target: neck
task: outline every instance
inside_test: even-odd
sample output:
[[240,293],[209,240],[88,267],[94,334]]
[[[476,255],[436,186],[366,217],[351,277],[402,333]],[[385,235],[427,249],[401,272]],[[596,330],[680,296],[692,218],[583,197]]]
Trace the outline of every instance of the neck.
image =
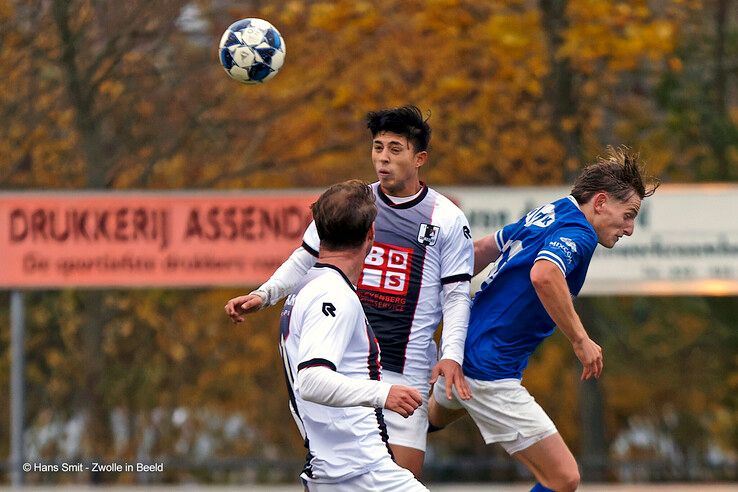
[[394,189],[388,189],[381,185],[380,182],[380,187],[383,193],[388,196],[391,196],[400,198],[412,196],[418,193],[422,189],[422,185],[419,180],[413,181],[415,182],[405,184],[401,187]]
[[319,262],[331,265],[341,270],[352,283],[352,284],[357,285],[363,266],[365,255],[361,255],[357,249],[338,251],[325,250],[321,248],[319,256]]
[[591,199],[590,201],[583,204],[580,204],[580,208],[585,217],[589,223],[594,225],[594,221],[595,217],[593,202]]

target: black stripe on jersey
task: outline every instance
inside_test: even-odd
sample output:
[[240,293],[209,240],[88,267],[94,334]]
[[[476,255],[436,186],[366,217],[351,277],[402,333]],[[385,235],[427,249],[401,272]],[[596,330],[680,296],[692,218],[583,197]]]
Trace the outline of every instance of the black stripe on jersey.
[[384,419],[383,410],[380,408],[376,408],[375,413],[377,420],[381,438],[383,442],[384,442],[390,456],[394,461],[395,459],[388,441],[388,434],[386,426]]
[[[302,421],[296,401],[295,396],[293,389],[293,381],[291,375],[288,371],[286,366],[283,363],[283,371],[289,399],[289,403],[296,416]],[[280,348],[281,355],[286,359],[287,364],[289,364],[289,358],[285,351]]]
[[[312,461],[315,457],[309,448],[309,441],[306,438],[305,442],[305,446],[308,447],[308,451],[305,459],[306,461],[303,467],[302,473],[303,473],[310,478],[314,478],[312,467]],[[304,490],[308,490],[307,488]]]
[[468,274],[457,274],[459,275],[455,275],[447,277],[441,279],[441,284],[444,285],[456,282],[469,281],[471,280],[472,276]]
[[330,361],[325,359],[319,358],[315,358],[307,361],[302,362],[297,365],[298,371],[308,367],[323,366],[327,367],[332,370],[336,372],[336,366]]
[[309,253],[313,256],[317,258],[319,257],[319,252],[315,250],[311,247],[305,242],[303,240],[302,245],[302,247]]
[[[299,419],[302,423],[302,419],[297,405],[292,383],[293,385],[292,379],[285,366],[283,363],[283,371],[289,399],[289,403],[297,419]],[[307,450],[306,462],[303,468],[303,472],[309,477],[313,478],[312,467],[312,463],[313,456],[309,446],[309,439],[306,430],[305,433],[304,446]],[[288,364],[289,364],[288,356],[280,347],[280,351]],[[304,424],[299,425],[304,429]]]
[[[407,358],[407,350],[409,343],[410,336],[417,309],[419,304],[420,292],[423,282],[427,247],[423,246],[420,248],[422,251],[422,258],[418,276],[419,280],[417,288],[413,295],[414,299],[413,305],[414,303],[413,311],[410,317],[410,321],[407,330],[407,338],[404,344],[401,360],[401,367],[398,373],[403,373]],[[407,299],[411,299],[409,295]]]
[[405,298],[406,302],[402,312],[379,308],[371,305],[371,298],[377,294],[367,290],[360,290],[358,294],[369,322],[378,340],[381,353],[381,365],[382,369],[403,374],[406,361],[406,353],[418,304],[423,278],[426,255],[426,248],[422,245],[415,245],[412,260],[411,274],[408,280],[409,286]]
[[381,368],[379,351],[376,336],[367,321],[366,326],[366,330],[369,344],[368,351],[367,364],[370,380],[381,380]]
[[428,187],[421,181],[420,183],[423,188],[419,195],[414,199],[407,202],[396,204],[382,191],[381,186],[378,186],[377,189],[378,195],[383,202],[387,205],[395,209],[405,209],[410,208],[416,205],[421,202],[425,198],[428,193]]
[[344,272],[337,267],[333,265],[325,263],[318,262],[313,266],[316,268],[328,268],[333,270],[339,273],[345,281],[351,288],[354,292],[356,289],[349,279],[344,273]]

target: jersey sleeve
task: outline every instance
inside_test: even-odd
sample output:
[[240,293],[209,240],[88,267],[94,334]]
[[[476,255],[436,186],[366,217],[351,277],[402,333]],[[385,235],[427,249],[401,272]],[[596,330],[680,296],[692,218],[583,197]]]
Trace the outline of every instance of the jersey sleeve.
[[307,367],[324,366],[335,371],[341,360],[357,325],[364,322],[364,315],[358,300],[353,300],[347,296],[345,292],[323,292],[312,298],[309,305],[304,309],[302,332],[298,350],[298,371]]
[[313,220],[309,225],[305,232],[303,236],[302,247],[307,251],[313,256],[318,258],[319,256],[320,239],[318,235],[316,226]]
[[256,293],[264,297],[264,305],[267,306],[273,305],[288,295],[303,278],[307,272],[316,262],[317,258],[311,254],[303,247],[299,247],[290,256],[274,273],[268,280],[252,293]]
[[448,233],[444,236],[442,245],[443,249],[441,253],[441,283],[445,285],[450,283],[471,280],[474,266],[474,248],[469,225],[465,216],[460,210],[452,222]]
[[543,246],[536,256],[535,261],[542,260],[552,261],[562,272],[565,277],[583,261],[588,260],[592,255],[597,244],[596,239],[591,232],[583,228],[572,226],[557,229],[547,237]]
[[510,240],[515,231],[519,229],[519,223],[511,223],[498,230],[494,233],[494,237],[498,248],[500,252],[502,252],[506,243]]

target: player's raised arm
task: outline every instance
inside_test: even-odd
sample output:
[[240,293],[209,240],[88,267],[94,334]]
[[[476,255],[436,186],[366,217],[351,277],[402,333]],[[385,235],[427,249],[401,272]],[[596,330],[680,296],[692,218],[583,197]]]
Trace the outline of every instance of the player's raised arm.
[[[303,237],[303,245],[296,249],[291,255],[274,273],[264,284],[249,294],[238,296],[229,300],[224,307],[226,313],[235,324],[244,321],[243,315],[251,313],[268,306],[274,305],[289,294],[300,281],[306,273],[317,261],[317,245],[319,241],[314,223],[310,224]],[[310,244],[316,244],[314,249]]]
[[603,368],[602,348],[590,339],[574,307],[566,280],[559,267],[551,261],[539,260],[534,263],[530,273],[531,282],[540,300],[550,317],[570,341],[576,355],[583,365],[582,380],[600,376]]

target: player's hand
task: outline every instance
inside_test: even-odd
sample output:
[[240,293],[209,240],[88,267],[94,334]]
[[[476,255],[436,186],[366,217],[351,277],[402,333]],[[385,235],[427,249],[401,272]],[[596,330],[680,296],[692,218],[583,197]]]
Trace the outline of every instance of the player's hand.
[[452,399],[452,389],[455,385],[459,397],[464,400],[469,400],[472,396],[470,388],[466,380],[461,367],[456,361],[449,359],[441,359],[434,367],[431,374],[430,384],[433,385],[437,380],[439,376],[443,376],[445,380],[446,397],[450,400]]
[[588,337],[579,342],[573,343],[573,350],[583,366],[583,371],[581,376],[581,380],[586,380],[592,377],[599,378],[603,369],[603,356],[601,347]]
[[259,310],[261,308],[264,301],[262,297],[256,294],[247,294],[230,299],[226,304],[224,308],[226,313],[234,323],[242,322],[244,319],[243,315]]
[[406,418],[413,414],[415,410],[422,404],[422,399],[420,393],[417,389],[401,385],[392,385],[384,405],[384,408],[395,412]]

